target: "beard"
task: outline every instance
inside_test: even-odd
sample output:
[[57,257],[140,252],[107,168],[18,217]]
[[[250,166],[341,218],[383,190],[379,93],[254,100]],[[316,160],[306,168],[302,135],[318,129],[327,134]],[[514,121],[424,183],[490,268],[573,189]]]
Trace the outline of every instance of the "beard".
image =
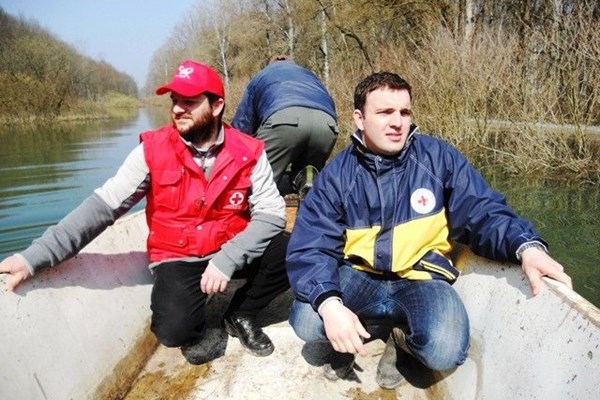
[[180,132],[181,137],[187,141],[192,143],[196,145],[200,145],[209,140],[211,137],[215,123],[215,119],[210,112],[207,112],[198,119],[195,122],[188,130],[184,132]]

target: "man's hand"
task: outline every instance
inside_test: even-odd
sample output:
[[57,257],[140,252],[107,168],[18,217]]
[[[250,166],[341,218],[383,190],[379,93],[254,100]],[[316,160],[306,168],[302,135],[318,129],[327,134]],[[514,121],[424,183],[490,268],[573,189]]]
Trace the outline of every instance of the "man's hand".
[[366,351],[362,340],[371,337],[354,313],[340,302],[335,300],[331,300],[326,303],[319,312],[323,320],[327,338],[331,343],[335,351],[342,353],[360,354],[365,355]]
[[7,290],[12,292],[20,283],[27,279],[31,277],[32,275],[23,261],[18,257],[13,255],[13,256],[8,257],[1,262],[0,263],[0,273],[5,273],[10,274],[8,278],[5,285],[6,289]]
[[534,295],[537,295],[540,291],[542,287],[542,277],[547,276],[565,284],[567,286],[572,289],[572,283],[571,279],[564,271],[563,266],[556,261],[545,252],[542,250],[535,248],[527,248],[521,255],[521,262],[522,268],[528,279]]
[[210,262],[209,262],[207,267],[205,271],[202,275],[200,286],[202,292],[208,295],[212,295],[224,292],[227,286],[229,279],[222,273]]

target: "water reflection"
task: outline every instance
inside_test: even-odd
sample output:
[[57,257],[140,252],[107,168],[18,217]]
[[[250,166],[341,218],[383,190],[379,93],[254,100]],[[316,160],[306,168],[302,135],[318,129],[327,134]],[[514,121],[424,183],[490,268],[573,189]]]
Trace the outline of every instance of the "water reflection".
[[114,174],[127,154],[137,145],[139,132],[156,127],[150,121],[150,113],[144,110],[130,120],[107,120],[73,124],[64,124],[34,129],[6,129],[0,132],[0,139],[4,145],[0,148],[0,239],[0,258],[25,247],[48,227],[56,222],[88,196],[109,177]]
[[589,185],[578,185],[566,182],[548,181],[505,177],[488,167],[484,174],[493,187],[506,195],[508,203],[522,216],[534,222],[536,228],[549,243],[551,254],[564,266],[566,271],[574,279],[574,286],[578,293],[600,307],[600,187]]

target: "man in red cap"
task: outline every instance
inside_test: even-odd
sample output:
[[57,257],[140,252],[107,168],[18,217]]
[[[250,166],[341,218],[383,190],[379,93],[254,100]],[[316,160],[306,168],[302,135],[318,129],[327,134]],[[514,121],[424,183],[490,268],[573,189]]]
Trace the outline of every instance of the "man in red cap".
[[221,121],[225,104],[223,83],[218,73],[208,66],[192,61],[185,61],[177,69],[171,81],[155,91],[160,95],[170,92],[172,123],[157,130],[145,132],[140,135],[141,143],[130,153],[117,173],[56,225],[50,228],[22,252],[9,257],[0,263],[0,273],[10,274],[5,287],[10,290],[42,268],[54,266],[71,257],[145,196],[147,221],[149,229],[147,248],[154,280],[151,298],[152,321],[151,328],[161,343],[169,347],[181,347],[183,355],[190,363],[201,364],[215,357],[214,329],[207,329],[204,310],[208,297],[224,292],[231,278],[240,276],[248,279],[235,293],[223,318],[224,331],[235,337],[253,354],[264,357],[275,350],[272,342],[255,321],[255,315],[289,287],[285,267],[285,254],[288,238],[285,232],[285,204],[277,189],[262,142],[237,131]]

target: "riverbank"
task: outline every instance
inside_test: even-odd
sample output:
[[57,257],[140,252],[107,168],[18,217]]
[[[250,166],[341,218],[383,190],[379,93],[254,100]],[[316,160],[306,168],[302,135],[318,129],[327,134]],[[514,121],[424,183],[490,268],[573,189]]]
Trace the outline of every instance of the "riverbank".
[[[488,128],[497,132],[509,132],[517,130],[529,129],[533,129],[550,134],[559,134],[565,136],[570,136],[582,134],[591,140],[600,140],[600,126],[581,125],[569,124],[562,124],[537,122],[504,121],[500,120],[490,119],[483,122]],[[482,121],[469,120],[470,123],[477,126],[482,124]]]
[[96,102],[86,101],[79,101],[76,106],[70,108],[59,113],[35,114],[28,113],[19,115],[5,114],[0,114],[0,131],[6,127],[33,127],[51,124],[75,123],[84,121],[114,119],[126,119],[133,118],[139,111],[143,104],[139,99],[114,92],[109,92]]

